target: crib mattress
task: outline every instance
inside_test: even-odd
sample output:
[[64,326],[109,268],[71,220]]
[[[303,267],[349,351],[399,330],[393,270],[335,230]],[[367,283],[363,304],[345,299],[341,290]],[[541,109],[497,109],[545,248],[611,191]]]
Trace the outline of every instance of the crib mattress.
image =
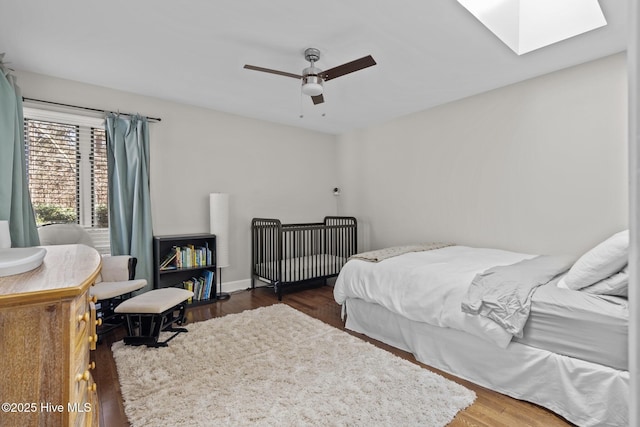
[[534,294],[532,300],[532,310],[523,332],[523,338],[513,338],[517,342],[556,353],[600,364],[622,370],[628,370],[628,303],[626,299],[618,297],[593,295],[588,293],[558,288],[557,279],[541,287]]
[[[337,275],[347,259],[343,257],[330,254],[317,254],[301,257],[288,258],[281,261],[281,278],[282,282],[294,282],[308,280],[315,278],[333,275]],[[267,280],[271,277],[277,277],[276,263],[262,263],[257,266],[258,277]]]

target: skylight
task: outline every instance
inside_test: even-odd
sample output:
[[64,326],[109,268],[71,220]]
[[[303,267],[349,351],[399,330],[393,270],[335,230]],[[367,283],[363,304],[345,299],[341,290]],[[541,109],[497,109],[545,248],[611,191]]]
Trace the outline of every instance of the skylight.
[[607,23],[597,0],[457,0],[470,12],[518,55],[532,51],[595,29],[606,25]]

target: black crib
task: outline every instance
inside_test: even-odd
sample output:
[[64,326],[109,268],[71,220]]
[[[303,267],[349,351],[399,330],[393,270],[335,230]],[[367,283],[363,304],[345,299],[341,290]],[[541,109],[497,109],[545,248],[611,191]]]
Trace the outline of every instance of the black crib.
[[353,217],[326,216],[323,223],[283,224],[277,219],[253,218],[252,223],[252,288],[255,288],[255,279],[260,280],[274,286],[278,299],[282,301],[282,290],[287,287],[321,280],[337,276],[343,266],[351,255],[357,253],[357,220]]

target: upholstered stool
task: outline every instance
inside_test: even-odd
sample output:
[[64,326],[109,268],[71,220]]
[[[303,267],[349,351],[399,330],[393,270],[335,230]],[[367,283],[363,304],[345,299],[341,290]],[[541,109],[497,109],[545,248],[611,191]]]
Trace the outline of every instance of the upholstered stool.
[[[150,291],[133,297],[121,303],[115,308],[115,312],[126,316],[128,335],[124,339],[124,343],[128,345],[146,345],[150,347],[160,347],[167,346],[169,341],[181,332],[187,332],[186,328],[174,328],[173,324],[183,325],[185,318],[185,304],[188,299],[193,296],[193,292],[183,289],[170,287]],[[162,342],[159,341],[159,336],[162,331],[175,332],[172,336]]]

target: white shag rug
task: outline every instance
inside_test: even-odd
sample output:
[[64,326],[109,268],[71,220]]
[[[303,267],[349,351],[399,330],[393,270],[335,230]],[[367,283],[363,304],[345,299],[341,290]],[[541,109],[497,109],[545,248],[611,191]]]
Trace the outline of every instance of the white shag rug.
[[124,346],[122,341],[115,343],[112,348],[117,367],[126,414],[133,427],[152,426],[211,426],[216,425],[305,426],[444,426],[475,400],[475,393],[458,384],[283,304],[278,304],[187,325],[188,333],[180,334],[164,348]]

